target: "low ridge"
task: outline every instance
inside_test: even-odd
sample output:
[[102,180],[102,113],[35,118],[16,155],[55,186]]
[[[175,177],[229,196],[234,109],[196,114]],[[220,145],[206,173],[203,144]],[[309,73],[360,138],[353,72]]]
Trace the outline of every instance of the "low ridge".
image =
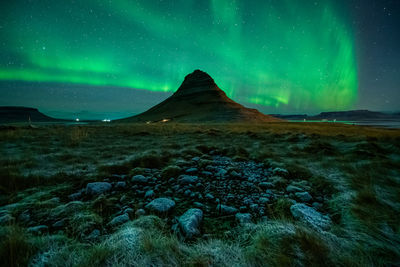
[[33,122],[46,122],[57,121],[60,119],[56,119],[48,116],[40,112],[38,109],[29,107],[9,106],[1,106],[0,109],[0,123],[8,123],[23,122],[27,122],[30,120]]
[[135,116],[120,120],[123,122],[145,122],[149,121],[154,122],[165,120],[181,122],[272,122],[281,120],[271,116],[262,114],[258,110],[247,108],[237,103],[231,99],[219,88],[210,75],[200,70],[197,70],[187,75],[181,85],[175,93],[164,101],[144,112]]

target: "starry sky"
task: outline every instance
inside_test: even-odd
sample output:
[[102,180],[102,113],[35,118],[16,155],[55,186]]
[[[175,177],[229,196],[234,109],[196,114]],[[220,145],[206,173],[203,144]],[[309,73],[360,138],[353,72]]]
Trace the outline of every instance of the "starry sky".
[[56,1],[52,0],[2,0],[0,6],[0,105],[18,105],[36,107],[50,115],[59,117],[108,118],[112,119],[139,113],[168,97],[178,88],[186,74],[198,69],[208,72],[229,97],[247,106],[254,107],[265,113],[317,113],[324,111],[359,109],[398,111],[400,100],[400,62],[399,35],[400,0],[262,0],[97,0]]

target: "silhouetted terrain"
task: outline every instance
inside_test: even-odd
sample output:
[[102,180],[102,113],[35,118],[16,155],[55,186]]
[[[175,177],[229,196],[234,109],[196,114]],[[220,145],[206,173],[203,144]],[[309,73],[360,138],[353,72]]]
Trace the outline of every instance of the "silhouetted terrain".
[[300,120],[304,119],[309,120],[321,120],[325,119],[329,120],[333,120],[335,119],[339,121],[351,121],[374,120],[400,120],[400,113],[388,113],[378,112],[366,110],[353,110],[349,111],[345,111],[325,112],[321,112],[320,114],[312,116],[308,116],[307,114],[295,114],[291,115],[273,114],[271,115],[279,118],[291,120]]
[[249,109],[235,102],[226,96],[226,94],[217,86],[212,78],[206,73],[196,69],[194,72],[186,76],[183,82],[176,92],[169,98],[157,105],[151,108],[145,112],[135,116],[120,120],[120,122],[155,122],[165,120],[169,120],[177,122],[267,122],[278,121],[281,120],[261,113],[255,109]]
[[0,123],[4,123],[25,122],[29,122],[29,118],[32,122],[48,122],[61,121],[63,120],[56,119],[48,116],[40,112],[38,109],[29,107],[16,107],[10,106],[8,107],[0,107]]

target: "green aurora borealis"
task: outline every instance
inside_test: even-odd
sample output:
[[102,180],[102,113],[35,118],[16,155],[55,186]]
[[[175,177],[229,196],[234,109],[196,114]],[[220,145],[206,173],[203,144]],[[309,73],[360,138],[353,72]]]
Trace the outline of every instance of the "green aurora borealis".
[[294,110],[334,110],[351,108],[358,99],[358,80],[354,38],[345,10],[333,1],[305,1],[273,0],[269,1],[187,0],[165,1],[131,1],[123,0],[101,1],[56,1],[52,0],[28,1],[16,0],[1,4],[2,13],[0,34],[3,44],[0,53],[0,81],[49,82],[86,85],[128,87],[153,91],[175,91],[186,75],[196,69],[201,69],[209,73],[229,96],[242,103],[250,103],[277,108],[290,107]]

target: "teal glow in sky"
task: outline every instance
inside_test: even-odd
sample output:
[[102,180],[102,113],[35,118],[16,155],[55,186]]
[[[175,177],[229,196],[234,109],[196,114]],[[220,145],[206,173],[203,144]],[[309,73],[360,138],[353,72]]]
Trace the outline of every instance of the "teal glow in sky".
[[215,0],[135,1],[121,0],[99,1],[56,1],[52,0],[30,1],[12,0],[1,3],[0,34],[1,39],[0,62],[0,80],[4,82],[11,81],[34,82],[78,85],[112,86],[118,95],[118,86],[160,92],[172,92],[176,90],[186,75],[196,69],[201,69],[209,73],[217,83],[231,98],[244,104],[251,104],[283,110],[335,110],[352,108],[358,97],[358,78],[354,36],[348,22],[347,12],[333,1],[299,1],[279,0],[263,1]]

